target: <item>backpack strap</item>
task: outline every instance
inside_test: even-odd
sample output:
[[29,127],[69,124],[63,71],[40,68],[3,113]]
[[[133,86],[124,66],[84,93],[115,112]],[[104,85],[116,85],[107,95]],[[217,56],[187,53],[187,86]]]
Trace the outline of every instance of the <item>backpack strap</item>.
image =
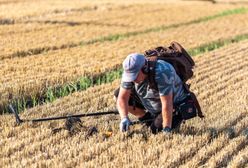
[[189,86],[188,84],[184,83],[183,84],[183,85],[187,92],[189,92],[191,96],[192,100],[193,100],[198,112],[198,116],[201,118],[204,118],[204,116],[202,112],[201,108],[196,96],[193,92],[190,91]]
[[152,89],[158,90],[157,85],[155,79],[155,68],[157,61],[154,59],[148,59],[148,69],[149,67],[148,72],[148,77],[149,87]]

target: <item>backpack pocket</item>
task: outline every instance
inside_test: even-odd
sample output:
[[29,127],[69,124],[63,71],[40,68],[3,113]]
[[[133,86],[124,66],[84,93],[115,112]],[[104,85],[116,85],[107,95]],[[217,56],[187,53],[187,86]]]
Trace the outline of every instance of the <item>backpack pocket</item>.
[[181,114],[181,115],[184,120],[187,120],[193,118],[197,116],[197,109],[192,98],[190,94],[185,98],[185,99],[178,104],[176,106],[176,111]]

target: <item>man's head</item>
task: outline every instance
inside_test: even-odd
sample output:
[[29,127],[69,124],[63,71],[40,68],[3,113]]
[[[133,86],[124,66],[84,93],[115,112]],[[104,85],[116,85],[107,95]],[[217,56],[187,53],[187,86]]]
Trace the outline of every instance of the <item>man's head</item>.
[[143,54],[134,53],[129,55],[128,55],[124,61],[123,62],[123,67],[124,71],[122,77],[122,82],[134,82],[138,83],[144,80],[145,76],[145,74],[141,71],[145,64],[146,64],[146,60]]

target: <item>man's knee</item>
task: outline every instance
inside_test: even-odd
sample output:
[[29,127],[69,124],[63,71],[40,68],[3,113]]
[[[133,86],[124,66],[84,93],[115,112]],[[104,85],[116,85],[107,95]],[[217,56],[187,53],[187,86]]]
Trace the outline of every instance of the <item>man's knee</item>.
[[151,131],[153,134],[157,134],[158,132],[162,131],[163,127],[162,126],[163,119],[162,118],[162,113],[160,113],[154,120],[151,125],[150,127]]
[[151,126],[151,123],[152,125],[154,118],[154,114],[153,116],[150,112],[146,112],[146,114],[144,111],[144,115],[138,119],[140,122],[141,120],[141,122],[146,124],[146,126],[149,126],[147,127]]
[[[155,134],[161,131],[162,131],[163,127],[162,125],[163,121],[162,114],[161,112],[154,120],[151,125],[150,128],[152,133]],[[174,115],[172,119],[172,127],[171,127],[172,129],[179,128],[183,120],[181,116],[182,115]]]

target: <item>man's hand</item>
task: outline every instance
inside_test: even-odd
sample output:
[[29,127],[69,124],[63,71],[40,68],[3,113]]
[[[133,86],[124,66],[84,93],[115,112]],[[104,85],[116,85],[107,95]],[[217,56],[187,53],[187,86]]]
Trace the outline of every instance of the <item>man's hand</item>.
[[126,132],[129,128],[129,127],[131,124],[131,122],[128,117],[126,117],[122,119],[120,123],[120,131],[122,132]]

